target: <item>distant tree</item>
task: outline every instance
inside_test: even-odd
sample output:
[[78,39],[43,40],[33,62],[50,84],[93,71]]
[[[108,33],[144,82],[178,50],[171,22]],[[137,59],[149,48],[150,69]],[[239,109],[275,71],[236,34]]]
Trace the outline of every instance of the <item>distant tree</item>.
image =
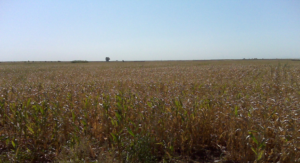
[[109,62],[110,58],[108,57],[105,58],[106,62]]

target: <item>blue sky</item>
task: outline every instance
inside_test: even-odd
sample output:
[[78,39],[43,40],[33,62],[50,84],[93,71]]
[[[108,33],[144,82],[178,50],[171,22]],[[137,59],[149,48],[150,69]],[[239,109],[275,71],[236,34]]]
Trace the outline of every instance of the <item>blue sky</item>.
[[152,0],[147,1],[129,0],[118,1],[112,0],[104,1],[65,0],[61,1],[55,0],[0,0],[0,61],[43,61],[58,60],[62,61],[77,60],[88,60],[93,61],[104,60],[107,56],[114,60],[176,60],[221,59],[262,58],[300,58],[300,0],[212,0],[180,0]]

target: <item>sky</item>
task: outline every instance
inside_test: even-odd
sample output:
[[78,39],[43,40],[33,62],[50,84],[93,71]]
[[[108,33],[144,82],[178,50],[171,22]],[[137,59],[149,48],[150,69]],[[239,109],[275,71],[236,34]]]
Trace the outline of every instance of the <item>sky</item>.
[[186,60],[223,59],[264,58],[300,58],[300,0],[190,0],[145,0],[141,1],[135,0],[56,0],[0,0],[0,61],[68,61],[75,60],[104,61],[106,56],[113,60]]

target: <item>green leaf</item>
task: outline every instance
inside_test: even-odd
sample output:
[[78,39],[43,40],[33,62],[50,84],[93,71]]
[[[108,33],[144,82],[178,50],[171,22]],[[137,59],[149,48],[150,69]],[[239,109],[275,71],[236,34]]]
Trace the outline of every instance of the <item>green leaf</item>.
[[116,112],[115,111],[115,115],[119,121],[120,121],[122,117],[121,116],[121,115]]
[[79,129],[76,125],[75,128],[78,133],[79,131]]
[[75,123],[75,118],[76,118],[74,113],[72,112],[73,123],[74,121]]
[[81,122],[85,127],[87,124],[85,120],[82,120]]
[[175,99],[175,104],[177,107],[177,109],[180,105],[178,101],[176,100]]
[[152,108],[152,103],[148,102],[147,101],[147,105],[151,108]]
[[257,158],[257,161],[261,159],[264,153],[264,149],[263,151],[260,151]]
[[12,144],[14,148],[16,147],[15,143],[13,142],[15,141],[11,141]]
[[111,121],[112,125],[115,125],[114,120],[112,118]]
[[265,142],[267,140],[263,140],[260,145],[259,148],[260,149],[264,149],[266,145]]
[[27,102],[27,106],[28,108],[31,102],[31,98],[29,98]]
[[18,155],[19,149],[21,147],[18,147],[17,151],[16,149],[16,155]]
[[42,116],[44,114],[44,110],[41,106],[40,108],[40,112],[42,113]]
[[117,108],[121,110],[122,110],[122,105],[119,103],[117,103]]
[[172,146],[170,146],[169,149],[173,152],[174,151],[174,147]]
[[248,117],[251,117],[251,113],[249,111],[248,113]]
[[128,133],[134,137],[135,137],[135,136],[131,129],[127,127],[127,129]]
[[13,122],[10,117],[6,114],[4,115],[12,122]]
[[111,134],[112,136],[114,141],[117,141],[117,137],[112,133]]
[[252,147],[251,146],[252,151],[255,153],[256,156],[257,154],[256,150]]
[[6,145],[8,145],[10,140],[9,139],[8,137],[6,140]]
[[28,126],[27,125],[28,130],[32,132],[34,135],[34,132],[32,128]]
[[234,113],[236,117],[238,114],[238,108],[239,107],[235,106],[235,110]]
[[250,136],[254,142],[258,145],[259,144],[257,140],[251,132],[250,131]]

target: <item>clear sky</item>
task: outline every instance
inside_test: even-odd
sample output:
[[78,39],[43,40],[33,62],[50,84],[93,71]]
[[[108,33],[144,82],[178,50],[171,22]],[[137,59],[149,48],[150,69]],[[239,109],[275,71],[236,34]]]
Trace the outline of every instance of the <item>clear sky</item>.
[[85,60],[94,61],[105,60],[105,57],[109,57],[113,60],[177,60],[222,59],[263,58],[300,58],[300,0],[190,0],[145,0],[141,1],[135,0],[88,0],[0,0],[0,61],[56,61]]

